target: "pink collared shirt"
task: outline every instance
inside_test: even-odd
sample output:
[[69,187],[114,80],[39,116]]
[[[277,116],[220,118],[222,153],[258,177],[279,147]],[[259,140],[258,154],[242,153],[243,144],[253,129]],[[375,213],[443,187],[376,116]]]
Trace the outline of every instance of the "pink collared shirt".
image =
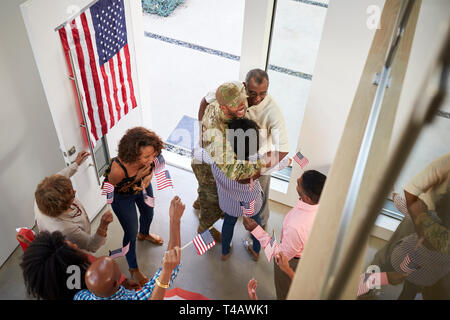
[[[274,254],[278,254],[280,251],[290,260],[295,257],[301,257],[302,252],[307,242],[314,220],[319,205],[310,205],[298,199],[297,205],[289,211],[284,219],[281,235],[281,243],[277,243],[274,250]],[[271,236],[267,233],[258,225],[251,233],[259,240],[262,247],[264,248],[270,243]]]

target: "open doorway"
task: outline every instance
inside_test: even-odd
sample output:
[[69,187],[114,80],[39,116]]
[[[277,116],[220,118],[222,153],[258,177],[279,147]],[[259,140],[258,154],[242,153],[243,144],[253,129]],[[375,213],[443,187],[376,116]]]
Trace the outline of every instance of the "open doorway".
[[[151,124],[149,119],[143,119],[144,124],[156,132],[166,143],[166,149],[178,154],[188,155],[193,146],[195,129],[200,101],[208,92],[216,88],[223,82],[239,79],[239,72],[245,0],[203,0],[168,1],[174,5],[167,7],[160,7],[154,6],[161,1],[153,0],[143,0],[143,21],[145,36],[144,44],[146,61],[148,66],[147,77],[151,90],[150,95],[152,119]],[[185,157],[185,162],[191,163],[189,157]],[[180,136],[180,132],[189,133]]]

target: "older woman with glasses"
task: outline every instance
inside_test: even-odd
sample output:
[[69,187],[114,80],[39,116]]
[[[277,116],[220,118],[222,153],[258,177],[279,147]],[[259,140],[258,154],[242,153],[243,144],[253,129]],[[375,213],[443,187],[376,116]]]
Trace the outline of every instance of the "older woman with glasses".
[[91,235],[91,225],[85,209],[81,202],[75,196],[76,192],[73,188],[70,177],[75,174],[79,166],[89,156],[88,152],[82,151],[78,155],[74,163],[55,174],[45,178],[37,187],[35,193],[35,206],[34,204],[35,217],[39,231],[46,231],[50,232],[59,231],[70,241],[77,245],[80,248],[92,252],[96,252],[106,241],[108,225],[113,221],[113,217],[110,211],[105,212],[102,217],[97,232]]

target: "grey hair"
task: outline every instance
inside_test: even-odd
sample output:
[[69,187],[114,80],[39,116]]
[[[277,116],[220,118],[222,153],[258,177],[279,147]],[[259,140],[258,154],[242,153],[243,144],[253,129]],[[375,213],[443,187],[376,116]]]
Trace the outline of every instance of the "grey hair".
[[267,72],[261,69],[252,69],[247,73],[245,81],[247,85],[252,77],[258,85],[262,83],[265,78],[269,83],[269,78]]

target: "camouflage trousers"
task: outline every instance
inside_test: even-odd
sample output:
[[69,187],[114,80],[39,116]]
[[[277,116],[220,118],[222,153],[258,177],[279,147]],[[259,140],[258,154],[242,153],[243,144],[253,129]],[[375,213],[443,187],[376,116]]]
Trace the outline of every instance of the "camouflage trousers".
[[204,163],[198,164],[194,164],[192,161],[191,166],[198,182],[198,198],[200,203],[199,226],[199,232],[206,230],[221,218],[224,218],[224,214],[220,208],[216,184],[210,165]]

